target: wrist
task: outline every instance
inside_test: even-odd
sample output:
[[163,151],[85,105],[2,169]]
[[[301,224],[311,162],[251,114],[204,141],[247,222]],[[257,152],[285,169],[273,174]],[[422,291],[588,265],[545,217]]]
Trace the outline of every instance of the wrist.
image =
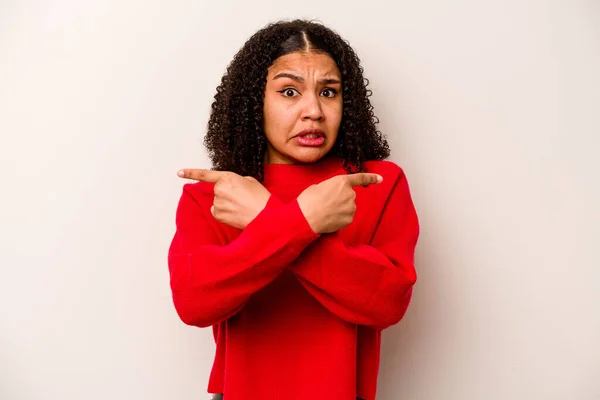
[[319,218],[318,213],[313,212],[299,201],[298,200],[299,207],[302,213],[308,224],[315,234],[322,234],[322,227],[320,223],[321,219]]

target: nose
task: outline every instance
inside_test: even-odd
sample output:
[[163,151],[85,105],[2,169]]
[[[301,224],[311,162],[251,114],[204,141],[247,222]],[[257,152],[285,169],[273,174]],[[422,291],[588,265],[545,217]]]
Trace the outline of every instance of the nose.
[[311,95],[305,95],[304,97],[305,103],[303,111],[302,119],[307,120],[320,121],[324,119],[324,116],[322,106],[320,99],[318,95],[313,94]]

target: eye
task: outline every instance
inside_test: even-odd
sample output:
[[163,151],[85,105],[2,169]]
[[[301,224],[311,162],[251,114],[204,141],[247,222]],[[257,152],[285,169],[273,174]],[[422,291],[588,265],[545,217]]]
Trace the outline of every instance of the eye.
[[278,93],[283,93],[281,94],[285,97],[295,97],[300,94],[295,88],[285,88],[285,89],[278,91]]
[[325,88],[321,93],[324,97],[328,97],[331,98],[335,97],[338,93],[338,91],[334,89],[330,88]]

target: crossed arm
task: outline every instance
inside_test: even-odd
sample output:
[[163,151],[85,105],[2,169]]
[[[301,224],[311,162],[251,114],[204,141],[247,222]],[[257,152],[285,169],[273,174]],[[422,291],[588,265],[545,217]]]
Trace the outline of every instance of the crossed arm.
[[[215,200],[211,216],[232,226],[238,225],[243,229],[239,237],[222,247],[202,208],[187,185],[184,189],[177,212],[177,230],[169,252],[169,264],[173,297],[177,311],[184,322],[198,326],[214,325],[237,313],[254,293],[272,281],[286,268],[290,268],[305,288],[325,307],[340,318],[352,323],[383,329],[398,322],[406,311],[416,277],[413,265],[413,255],[418,233],[418,224],[404,175],[397,178],[370,245],[348,246],[337,231],[352,221],[354,200],[334,204],[332,192],[343,200],[347,189],[353,193],[352,183],[364,185],[364,179],[370,179],[369,183],[377,183],[380,178],[368,174],[358,177],[349,176],[352,182],[335,182],[348,176],[336,177],[308,189],[293,202],[284,204],[269,194],[261,195],[259,183],[247,178],[214,171],[203,171],[200,176],[184,176],[215,183]],[[311,204],[318,204],[321,211],[320,215],[311,210]],[[248,201],[243,205],[236,199],[261,199]],[[253,187],[247,187],[238,179],[244,179]],[[340,204],[349,206],[346,212],[340,210]],[[249,190],[241,197],[239,190]],[[331,204],[323,204],[326,199],[331,200]],[[259,210],[261,201],[267,202]],[[244,217],[249,221],[244,227]]]

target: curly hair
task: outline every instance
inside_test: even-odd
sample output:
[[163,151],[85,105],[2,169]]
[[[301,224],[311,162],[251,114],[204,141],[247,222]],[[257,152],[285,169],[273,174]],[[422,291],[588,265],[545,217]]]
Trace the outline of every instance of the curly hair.
[[359,58],[349,44],[336,33],[320,23],[303,20],[273,22],[258,31],[249,39],[234,57],[216,90],[204,142],[215,170],[231,171],[244,176],[251,176],[262,182],[264,175],[264,156],[267,149],[267,141],[263,128],[263,101],[268,69],[279,57],[295,52],[308,51],[327,54],[334,60],[340,71],[342,80],[343,106],[342,117],[337,139],[329,154],[340,157],[347,172],[352,173],[365,171],[364,162],[371,160],[383,160],[390,155],[389,145],[376,126],[379,121],[375,115],[369,99],[372,93],[367,87],[369,82],[364,77]]

